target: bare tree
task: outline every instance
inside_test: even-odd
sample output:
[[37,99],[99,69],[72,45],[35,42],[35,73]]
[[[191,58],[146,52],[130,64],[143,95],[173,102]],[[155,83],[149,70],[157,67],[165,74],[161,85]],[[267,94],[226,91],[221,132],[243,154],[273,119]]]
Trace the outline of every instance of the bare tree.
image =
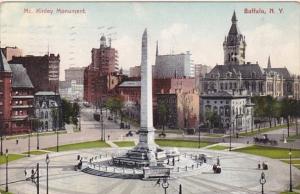
[[180,103],[182,107],[182,110],[184,122],[184,128],[188,128],[190,127],[189,122],[190,117],[192,110],[192,97],[187,94],[189,93],[185,92],[181,94],[180,99]]

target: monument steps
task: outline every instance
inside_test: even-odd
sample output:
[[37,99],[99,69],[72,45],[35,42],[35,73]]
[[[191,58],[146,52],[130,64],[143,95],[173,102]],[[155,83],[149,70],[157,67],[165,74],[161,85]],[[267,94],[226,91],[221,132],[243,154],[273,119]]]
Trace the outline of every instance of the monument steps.
[[125,174],[113,172],[100,171],[89,167],[82,169],[82,172],[92,175],[104,177],[113,178],[130,179],[142,179],[141,174]]

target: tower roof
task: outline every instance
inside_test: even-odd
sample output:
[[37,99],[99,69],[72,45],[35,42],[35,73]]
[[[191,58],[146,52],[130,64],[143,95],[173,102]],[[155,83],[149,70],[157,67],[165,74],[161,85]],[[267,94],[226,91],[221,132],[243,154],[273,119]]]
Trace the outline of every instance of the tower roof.
[[240,32],[238,28],[237,23],[238,19],[237,21],[235,10],[233,13],[232,20],[231,18],[232,23],[231,27],[229,31],[229,35],[236,35],[240,34]]
[[237,20],[235,11],[234,10],[233,15],[231,21],[233,22],[237,22],[239,20]]
[[10,66],[7,61],[3,53],[2,52],[1,48],[0,51],[1,52],[0,55],[0,71],[9,72],[11,72],[11,70]]
[[106,41],[106,38],[103,34],[100,39],[100,41]]
[[267,67],[270,68],[271,68],[271,66],[270,55],[268,58],[268,63]]

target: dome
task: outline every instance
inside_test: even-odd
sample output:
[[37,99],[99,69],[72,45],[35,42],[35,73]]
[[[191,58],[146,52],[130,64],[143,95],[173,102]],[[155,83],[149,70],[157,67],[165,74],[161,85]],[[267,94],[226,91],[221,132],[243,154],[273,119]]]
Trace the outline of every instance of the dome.
[[106,41],[106,39],[104,35],[102,37],[101,35],[100,41]]

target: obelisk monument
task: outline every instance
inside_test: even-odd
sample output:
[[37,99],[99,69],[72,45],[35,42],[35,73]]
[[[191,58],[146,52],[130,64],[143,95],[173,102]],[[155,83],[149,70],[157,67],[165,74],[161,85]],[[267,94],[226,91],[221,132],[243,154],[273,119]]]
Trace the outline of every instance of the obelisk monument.
[[152,94],[152,67],[148,62],[148,46],[147,29],[145,29],[142,37],[142,41],[141,66],[141,102],[140,123],[139,138],[139,142],[135,150],[152,152],[156,152],[157,145],[155,144],[154,139],[154,132],[155,130],[153,126],[153,117]]
[[154,140],[155,136],[155,130],[153,126],[153,116],[152,93],[152,66],[148,62],[148,44],[147,29],[145,29],[143,33],[142,39],[141,56],[141,105],[140,120],[139,141],[137,145],[131,150],[129,150],[125,156],[118,157],[113,159],[114,163],[119,165],[121,164],[125,165],[134,163],[136,165],[140,167],[143,166],[156,166],[159,159],[165,158],[165,152],[156,145]]

